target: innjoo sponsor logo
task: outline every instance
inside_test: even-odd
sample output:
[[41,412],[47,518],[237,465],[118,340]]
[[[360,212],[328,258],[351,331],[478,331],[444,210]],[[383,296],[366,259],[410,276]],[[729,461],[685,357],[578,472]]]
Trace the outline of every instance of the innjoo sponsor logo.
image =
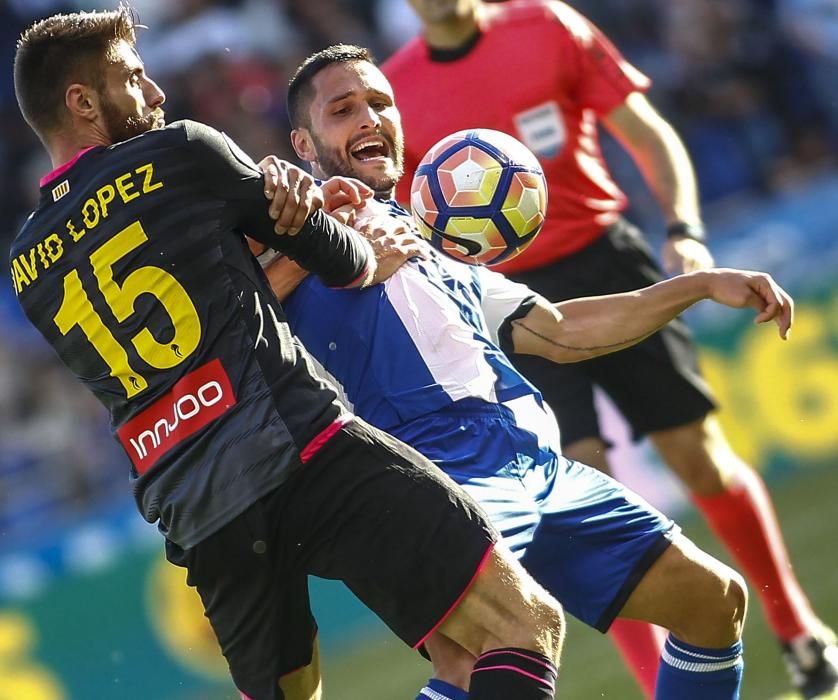
[[162,456],[180,442],[225,413],[236,401],[229,378],[220,361],[215,359],[180,379],[170,391],[117,430],[117,436],[131,459],[137,472],[142,475]]

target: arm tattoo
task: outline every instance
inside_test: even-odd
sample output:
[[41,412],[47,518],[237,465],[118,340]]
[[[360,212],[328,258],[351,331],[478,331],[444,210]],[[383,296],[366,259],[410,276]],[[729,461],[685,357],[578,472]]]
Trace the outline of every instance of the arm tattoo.
[[563,344],[529,327],[521,320],[516,320],[511,323],[515,326],[522,329],[553,346],[569,350],[586,352],[602,350],[611,350],[633,345],[657,331],[652,331],[632,338],[626,339],[610,344],[595,346],[576,346]]

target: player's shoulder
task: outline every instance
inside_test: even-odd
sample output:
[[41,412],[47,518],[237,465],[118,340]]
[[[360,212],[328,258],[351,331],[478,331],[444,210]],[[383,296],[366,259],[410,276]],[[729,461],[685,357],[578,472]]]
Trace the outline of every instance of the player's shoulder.
[[150,130],[139,136],[116,146],[126,146],[135,142],[147,147],[153,143],[159,143],[165,145],[195,145],[199,147],[216,148],[222,147],[226,149],[229,138],[223,133],[204,123],[187,119],[183,119],[171,123],[162,128]]
[[589,33],[588,24],[584,17],[574,9],[560,0],[509,0],[502,3],[486,5],[487,11],[485,26],[489,28],[504,25],[534,24],[539,25],[547,24],[556,26],[575,34],[581,32]]
[[210,143],[217,139],[218,132],[203,124],[189,120],[175,121],[163,127],[152,129],[132,138],[119,142],[107,147],[107,156],[109,160],[124,158],[130,158],[138,152],[148,153],[171,149],[175,150],[186,149],[194,142],[203,143]]
[[160,138],[185,144],[194,144],[210,146],[216,146],[223,138],[223,134],[209,125],[189,119],[183,119],[172,123],[161,129],[148,132],[143,136],[151,136],[158,133]]
[[229,163],[236,161],[252,170],[258,170],[258,166],[249,155],[242,150],[227,134],[201,122],[186,119],[171,123],[166,129],[171,129],[173,133],[179,134],[194,156],[199,160],[203,160],[211,167],[224,163]]
[[108,147],[108,151],[119,153],[119,152],[139,148],[160,147],[182,145],[187,141],[194,127],[200,125],[189,120],[183,120],[169,123],[164,127],[151,129],[135,137],[114,144]]

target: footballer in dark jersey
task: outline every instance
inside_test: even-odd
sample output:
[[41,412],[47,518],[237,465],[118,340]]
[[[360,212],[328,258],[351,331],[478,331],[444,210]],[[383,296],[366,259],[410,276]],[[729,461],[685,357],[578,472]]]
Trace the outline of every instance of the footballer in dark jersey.
[[[521,659],[496,670],[491,660],[473,686],[473,699],[495,697],[497,688],[509,687],[506,696],[529,700],[551,699],[563,627],[559,608],[520,568],[474,502],[428,462],[398,441],[354,418],[336,399],[335,392],[313,374],[308,355],[290,333],[283,312],[247,246],[244,233],[281,251],[334,287],[363,286],[377,281],[376,262],[366,241],[317,209],[311,177],[290,165],[284,166],[279,235],[268,209],[261,172],[227,137],[204,125],[187,121],[163,127],[163,91],[147,76],[135,47],[133,15],[122,5],[117,11],[57,15],[35,23],[20,37],[15,60],[15,87],[22,114],[43,142],[56,168],[41,181],[40,201],[12,245],[9,273],[21,307],[66,365],[108,407],[115,436],[132,460],[132,485],[142,514],[164,533],[168,560],[187,568],[243,697],[261,700],[283,699],[282,676],[311,662],[316,627],[308,603],[307,574],[342,580],[406,642],[416,646],[437,629],[479,655],[501,646],[515,648]],[[537,661],[543,670],[537,677],[518,672],[516,664]],[[317,696],[317,681],[305,696]]]

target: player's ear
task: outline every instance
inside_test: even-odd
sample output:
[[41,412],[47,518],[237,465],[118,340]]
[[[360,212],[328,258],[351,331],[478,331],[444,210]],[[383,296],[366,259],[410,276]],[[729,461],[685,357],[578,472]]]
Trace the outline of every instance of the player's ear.
[[73,83],[66,88],[65,95],[65,104],[71,115],[76,116],[89,121],[94,121],[99,115],[99,101],[98,96],[95,91],[88,86],[77,83]]
[[299,158],[307,162],[312,163],[317,160],[317,155],[313,140],[308,129],[304,127],[300,127],[291,131],[291,141],[294,149]]

